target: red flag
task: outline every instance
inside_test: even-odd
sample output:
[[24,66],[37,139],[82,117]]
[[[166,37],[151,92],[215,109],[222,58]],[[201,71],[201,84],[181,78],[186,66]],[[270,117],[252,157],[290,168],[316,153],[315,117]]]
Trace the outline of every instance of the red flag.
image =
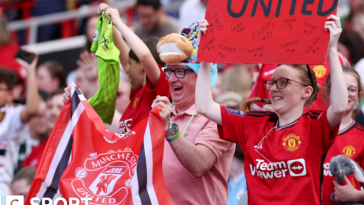
[[122,136],[108,131],[101,119],[93,109],[76,86],[72,86],[72,98],[64,106],[53,129],[36,175],[26,200],[26,204],[30,205],[30,199],[34,197],[40,198],[49,198],[54,200],[60,197],[67,199],[71,197],[80,198],[92,198],[89,204],[99,205],[148,204],[172,204],[171,200],[165,185],[162,167],[164,144],[164,128],[163,121],[159,115],[160,106],[156,106],[150,113],[149,118],[142,121],[126,134]]

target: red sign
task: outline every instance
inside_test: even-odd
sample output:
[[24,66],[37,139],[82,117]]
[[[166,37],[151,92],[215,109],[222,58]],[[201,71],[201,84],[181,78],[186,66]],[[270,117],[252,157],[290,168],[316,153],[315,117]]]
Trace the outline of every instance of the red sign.
[[198,60],[202,62],[227,63],[261,63],[284,64],[324,64],[326,59],[329,37],[329,32],[324,29],[325,22],[330,14],[335,14],[338,0],[226,0],[210,0],[206,12],[206,18],[209,23],[207,34],[202,36],[198,56]]

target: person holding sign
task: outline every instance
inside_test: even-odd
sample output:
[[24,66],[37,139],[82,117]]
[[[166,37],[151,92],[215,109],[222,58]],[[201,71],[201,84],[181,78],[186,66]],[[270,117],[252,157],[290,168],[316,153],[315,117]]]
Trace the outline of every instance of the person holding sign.
[[[331,96],[332,104],[326,111],[313,111],[303,114],[304,108],[315,100],[319,90],[314,72],[307,65],[279,65],[265,85],[270,95],[270,99],[250,99],[243,104],[244,108],[250,107],[251,104],[260,101],[272,104],[274,112],[247,112],[226,108],[214,102],[212,98],[209,79],[211,63],[202,63],[197,79],[196,94],[196,108],[197,112],[218,124],[219,135],[222,139],[240,144],[245,156],[244,166],[247,184],[249,204],[268,204],[272,205],[279,204],[320,204],[320,172],[322,156],[327,152],[335,140],[341,120],[348,104],[348,95],[344,77],[337,52],[337,43],[342,30],[339,17],[330,14],[323,28],[330,33],[330,37],[328,53],[331,67],[331,80],[332,84],[331,91],[336,93]],[[207,29],[207,21],[202,21],[201,30],[204,34]]]
[[[167,68],[163,69],[168,80],[173,102],[173,107],[166,96],[157,96],[155,103],[162,106],[160,114],[165,124],[165,140],[163,163],[163,172],[167,188],[173,203],[177,205],[191,204],[226,205],[228,202],[228,180],[233,156],[235,148],[235,144],[221,139],[219,137],[216,123],[195,111],[195,91],[197,78],[201,65],[197,60],[197,55],[199,48],[199,23],[192,23],[184,28],[179,35],[175,33],[166,36],[160,40],[157,47],[162,61],[167,63]],[[217,70],[216,66],[210,64],[211,70],[209,89],[213,88],[217,81]]]

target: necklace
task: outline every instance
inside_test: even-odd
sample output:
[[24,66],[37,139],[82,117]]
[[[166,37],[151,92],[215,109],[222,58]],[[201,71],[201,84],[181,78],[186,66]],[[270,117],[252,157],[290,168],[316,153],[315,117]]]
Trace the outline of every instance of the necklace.
[[[191,117],[184,130],[182,134],[184,137],[185,132],[186,132],[189,125],[192,120],[197,113],[196,110]],[[172,107],[174,105],[173,101],[172,103]]]
[[183,134],[182,132],[183,137],[190,123],[194,117],[197,112],[195,111],[193,115],[191,117],[185,128]]

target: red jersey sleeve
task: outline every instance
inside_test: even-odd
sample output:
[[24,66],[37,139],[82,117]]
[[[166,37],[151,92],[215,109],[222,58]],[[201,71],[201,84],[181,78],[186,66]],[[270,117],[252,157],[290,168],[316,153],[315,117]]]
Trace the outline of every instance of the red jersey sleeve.
[[318,149],[320,151],[320,155],[326,154],[334,142],[334,140],[335,140],[339,130],[340,124],[338,124],[332,132],[330,132],[328,123],[327,118],[327,111],[323,112],[323,111],[316,110],[314,111],[310,111],[306,113],[309,115],[310,123],[312,128],[311,131],[311,135],[315,141]]
[[245,143],[243,139],[244,139],[244,129],[245,113],[242,111],[236,110],[229,108],[224,107],[226,106],[220,106],[222,122],[222,125],[218,125],[218,129],[219,137],[222,139],[239,144],[240,144],[243,151],[244,152]]
[[[257,97],[262,98],[266,98],[265,93],[264,87],[265,88],[264,82],[265,84],[263,77],[262,79],[263,68],[261,68],[259,72],[259,74],[257,78],[255,83],[254,84],[251,92],[249,96],[248,95],[249,100],[251,98]],[[261,108],[263,107],[263,103],[257,103],[255,104]]]
[[151,95],[158,96],[156,95],[165,96],[169,98],[171,97],[170,92],[168,80],[165,76],[165,75],[160,65],[158,65],[160,70],[160,75],[158,83],[155,87],[156,88],[152,89],[152,85],[148,77],[146,79],[146,88],[147,92],[151,94]]

